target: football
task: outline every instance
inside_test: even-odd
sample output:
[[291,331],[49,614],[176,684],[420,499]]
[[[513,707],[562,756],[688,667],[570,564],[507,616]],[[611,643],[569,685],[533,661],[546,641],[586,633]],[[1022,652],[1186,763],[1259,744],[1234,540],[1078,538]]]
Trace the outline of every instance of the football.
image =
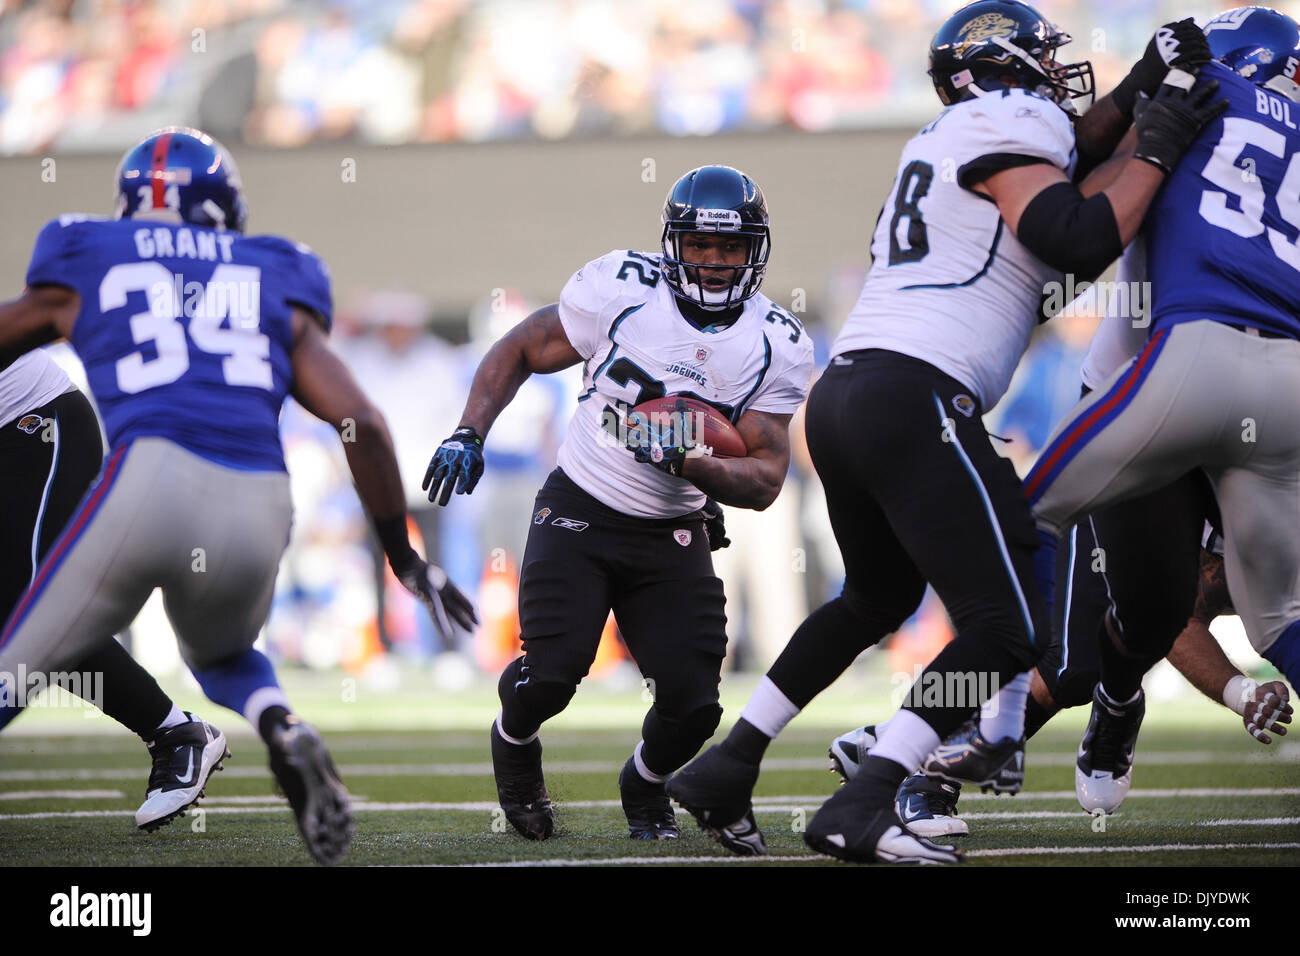
[[666,416],[674,414],[684,416],[687,433],[694,444],[702,444],[712,448],[714,458],[738,458],[747,456],[747,447],[737,428],[719,411],[702,400],[679,395],[670,395],[644,402],[634,408],[632,412],[642,414],[651,422],[666,420]]

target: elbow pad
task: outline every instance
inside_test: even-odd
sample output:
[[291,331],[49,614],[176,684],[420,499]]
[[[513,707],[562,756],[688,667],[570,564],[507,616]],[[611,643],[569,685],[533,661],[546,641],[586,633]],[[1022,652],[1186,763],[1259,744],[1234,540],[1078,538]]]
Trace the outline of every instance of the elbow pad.
[[1103,193],[1085,199],[1072,183],[1058,183],[1041,191],[1023,211],[1017,231],[1017,238],[1030,252],[1055,269],[1091,279],[1098,275],[1123,252],[1123,247],[1117,221],[1108,198]]

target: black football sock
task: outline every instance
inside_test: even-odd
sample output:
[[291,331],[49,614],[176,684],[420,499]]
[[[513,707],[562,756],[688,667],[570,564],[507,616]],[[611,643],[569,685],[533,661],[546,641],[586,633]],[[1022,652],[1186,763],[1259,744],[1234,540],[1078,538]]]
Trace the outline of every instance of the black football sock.
[[767,673],[768,677],[795,706],[802,710],[818,694],[832,683],[850,666],[860,653],[897,628],[900,622],[883,616],[874,620],[853,613],[844,597],[838,597],[818,608],[801,624]]
[[720,746],[742,761],[756,765],[762,761],[771,739],[742,717],[738,721]]
[[1030,693],[1026,702],[1024,735],[1026,739],[1033,737],[1058,711],[1050,710],[1045,707]]
[[1146,672],[1154,662],[1145,657],[1137,658],[1126,655],[1116,645],[1107,628],[1103,628],[1100,635],[1100,671],[1101,685],[1105,693],[1113,702],[1122,704],[1131,700],[1141,688],[1141,682]]
[[899,786],[910,774],[909,770],[893,760],[868,754],[861,764],[858,774],[853,783],[860,797],[874,805],[892,806]]
[[290,710],[280,705],[271,705],[264,710],[258,720],[258,732],[265,743],[270,746],[275,731],[287,725],[287,719],[290,715]]
[[142,668],[116,640],[110,638],[81,660],[75,670],[98,675],[93,681],[98,683],[100,700],[89,701],[100,708],[104,713],[146,740],[152,739],[160,725],[171,712],[172,702],[162,690],[152,675]]

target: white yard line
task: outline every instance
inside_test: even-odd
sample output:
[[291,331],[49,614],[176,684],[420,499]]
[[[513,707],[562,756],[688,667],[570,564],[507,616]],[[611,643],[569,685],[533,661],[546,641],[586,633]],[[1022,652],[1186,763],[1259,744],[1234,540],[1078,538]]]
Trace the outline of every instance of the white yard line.
[[39,790],[0,792],[0,801],[36,800],[47,799],[120,799],[125,797],[124,793],[118,790],[87,789],[83,790]]

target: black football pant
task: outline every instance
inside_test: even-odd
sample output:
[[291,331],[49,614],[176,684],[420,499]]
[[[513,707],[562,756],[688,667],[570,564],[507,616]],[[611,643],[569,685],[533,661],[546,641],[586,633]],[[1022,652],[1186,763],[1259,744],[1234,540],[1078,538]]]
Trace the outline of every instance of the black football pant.
[[[33,576],[37,565],[57,539],[101,467],[103,441],[91,403],[78,391],[70,391],[0,427],[0,475],[4,475],[5,505],[0,510],[0,619],[8,618]],[[94,701],[104,712],[143,737],[150,738],[171,710],[171,702],[153,678],[108,634],[101,645],[70,670],[99,675],[91,686],[98,686],[101,699]]]
[[563,710],[594,662],[603,628],[612,609],[625,642],[646,680],[644,695],[653,702],[644,720],[642,758],[650,771],[664,776],[686,763],[713,733],[721,716],[717,692],[726,645],[725,600],[722,583],[714,574],[703,518],[697,513],[667,520],[628,517],[599,502],[556,468],[538,495],[521,569],[519,607],[524,655],[508,666],[499,683],[503,730],[512,738],[525,739],[535,734],[543,722]]
[[828,510],[845,565],[846,580],[842,595],[811,614],[767,674],[796,706],[803,707],[842,672],[859,653],[899,627],[917,609],[928,580],[943,601],[957,634],[921,675],[920,687],[944,687],[939,695],[911,694],[904,706],[920,715],[942,739],[961,724],[989,693],[1036,663],[1050,640],[1047,608],[1036,586],[1032,561],[1040,540],[1012,464],[996,453],[981,420],[981,410],[970,390],[926,362],[884,350],[865,350],[836,358],[811,391],[805,424],[809,449],[825,490]]

